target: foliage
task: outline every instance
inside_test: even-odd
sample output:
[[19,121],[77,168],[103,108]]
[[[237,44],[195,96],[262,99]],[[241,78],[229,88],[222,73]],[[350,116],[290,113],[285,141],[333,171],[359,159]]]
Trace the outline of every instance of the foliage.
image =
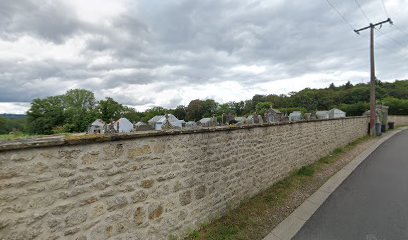
[[152,107],[154,108],[147,109],[144,113],[144,115],[142,119],[143,122],[147,122],[152,118],[157,115],[164,115],[170,111],[162,107]]
[[[287,95],[254,95],[250,100],[235,102],[231,102],[220,104],[211,99],[204,100],[194,99],[186,106],[180,105],[173,109],[168,109],[161,107],[153,107],[143,112],[137,112],[134,108],[122,105],[110,97],[96,102],[93,92],[82,89],[76,89],[70,90],[63,95],[52,96],[42,99],[34,99],[28,112],[26,120],[0,120],[0,133],[7,133],[13,131],[22,131],[34,134],[48,134],[66,132],[80,132],[85,131],[91,122],[98,118],[108,122],[125,116],[132,122],[142,121],[146,122],[157,115],[163,115],[167,113],[173,113],[177,118],[189,121],[197,121],[204,117],[211,117],[215,115],[219,120],[223,114],[229,114],[237,116],[246,116],[256,112],[262,115],[272,106],[287,114],[294,111],[300,111],[304,113],[319,110],[327,110],[336,107],[346,112],[347,116],[358,116],[369,109],[370,84],[352,84],[348,82],[340,87],[332,84],[327,88],[321,89],[313,89],[307,88],[297,92],[292,92]],[[396,81],[392,83],[377,81],[376,90],[377,99],[384,105],[389,106],[389,115],[408,115],[408,80]]]
[[65,120],[64,111],[63,96],[52,96],[45,99],[34,99],[29,110],[28,109],[27,115],[28,131],[32,134],[51,134],[53,133],[52,129],[57,126],[62,126]]
[[279,108],[281,109],[277,109],[282,113],[288,115],[293,112],[295,111],[299,111],[303,114],[302,115],[308,111],[304,108]]
[[16,132],[14,133],[20,132],[24,132],[25,130],[26,123],[26,119],[9,119],[1,117],[0,118],[0,134],[8,134],[11,132]]
[[337,108],[347,113],[348,116],[360,116],[365,112],[370,109],[370,104],[366,102],[357,102],[359,103],[349,104],[341,104],[337,106]]
[[203,100],[195,99],[197,100],[192,100],[187,107],[186,120],[191,121],[197,121],[204,117],[212,117],[215,113],[217,109],[218,105],[215,101],[211,99]]
[[72,90],[69,90],[65,95],[53,96],[43,99],[34,99],[27,113],[28,131],[33,134],[51,134],[55,132],[53,130],[57,129],[57,132],[80,132],[85,131],[89,124],[94,120],[97,115],[95,109],[96,101],[93,93],[83,89],[76,89]]
[[408,99],[400,99],[393,97],[386,97],[382,102],[384,105],[389,106],[389,114],[392,115],[408,115]]
[[256,105],[256,113],[262,116],[272,107],[272,103],[270,102],[258,102]]
[[183,105],[180,105],[176,107],[173,112],[173,115],[179,119],[185,119],[186,117],[187,112],[187,108]]
[[112,98],[108,97],[104,100],[100,100],[98,105],[97,107],[98,117],[104,121],[106,122],[110,122],[116,120],[120,118],[122,113],[124,110],[124,106],[116,101]]

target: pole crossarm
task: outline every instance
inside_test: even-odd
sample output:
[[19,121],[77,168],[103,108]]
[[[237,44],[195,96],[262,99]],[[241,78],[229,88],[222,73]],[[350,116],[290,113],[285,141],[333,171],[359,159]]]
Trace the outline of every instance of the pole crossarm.
[[374,24],[370,23],[370,25],[366,27],[364,27],[360,29],[356,30],[353,31],[358,34],[361,33],[359,32],[370,28],[374,28],[376,26],[381,25],[385,23],[386,23],[390,22],[388,23],[393,24],[392,20],[389,17],[388,19]]

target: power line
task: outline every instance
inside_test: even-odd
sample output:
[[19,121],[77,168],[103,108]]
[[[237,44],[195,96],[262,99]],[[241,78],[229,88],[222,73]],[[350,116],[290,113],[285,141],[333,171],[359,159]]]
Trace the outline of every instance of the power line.
[[328,0],[326,0],[326,1],[332,9],[336,11],[339,16],[341,17],[344,22],[345,23],[354,31],[355,28],[354,28],[352,24],[348,21],[347,20],[335,6]]
[[387,9],[385,5],[384,0],[381,0],[382,5],[385,13],[386,17],[389,18],[389,15]]
[[[397,25],[393,22],[392,25],[393,27],[402,33],[406,35],[408,35],[408,33],[404,30],[402,29]],[[387,18],[389,18],[389,14],[385,4],[384,0],[381,0],[381,1],[383,8],[385,14]]]
[[361,11],[364,16],[368,22],[371,22],[371,20],[370,20],[365,12],[358,1],[359,0],[355,0],[355,2],[358,7]]
[[375,30],[377,30],[378,31],[380,35],[387,37],[396,44],[403,48],[405,48],[404,44],[403,44],[394,38],[389,35],[388,35],[380,30],[380,29],[375,28]]

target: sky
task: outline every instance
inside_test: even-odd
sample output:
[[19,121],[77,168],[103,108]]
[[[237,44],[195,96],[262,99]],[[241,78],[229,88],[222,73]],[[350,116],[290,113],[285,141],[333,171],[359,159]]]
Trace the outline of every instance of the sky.
[[396,25],[385,24],[376,32],[376,64],[377,78],[384,81],[408,78],[408,0],[321,0],[309,1],[259,0],[85,0],[0,0],[0,113],[23,113],[29,108],[31,100],[65,93],[68,89],[81,88],[94,92],[97,100],[111,97],[125,105],[132,106],[141,111],[154,106],[173,108],[179,105],[186,105],[193,99],[213,99],[221,103],[249,99],[256,94],[285,94],[305,88],[324,88],[331,84],[340,85],[349,81],[354,84],[369,81],[369,30],[357,35],[353,29],[367,26],[371,22],[376,22],[391,18]]

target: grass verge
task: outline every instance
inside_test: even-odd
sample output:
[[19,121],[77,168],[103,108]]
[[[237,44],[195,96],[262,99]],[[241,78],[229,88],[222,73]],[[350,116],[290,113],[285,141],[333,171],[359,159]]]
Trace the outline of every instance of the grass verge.
[[347,153],[352,150],[357,146],[366,142],[372,138],[367,136],[359,139],[351,143],[344,147],[335,149],[332,153],[309,165],[292,172],[288,177],[276,183],[265,191],[250,199],[244,202],[236,209],[229,211],[226,215],[221,218],[203,226],[198,230],[193,231],[186,239],[189,240],[252,240],[261,239],[265,236],[278,224],[284,219],[305,200],[331,177],[335,173],[343,167],[346,163],[335,163]]

